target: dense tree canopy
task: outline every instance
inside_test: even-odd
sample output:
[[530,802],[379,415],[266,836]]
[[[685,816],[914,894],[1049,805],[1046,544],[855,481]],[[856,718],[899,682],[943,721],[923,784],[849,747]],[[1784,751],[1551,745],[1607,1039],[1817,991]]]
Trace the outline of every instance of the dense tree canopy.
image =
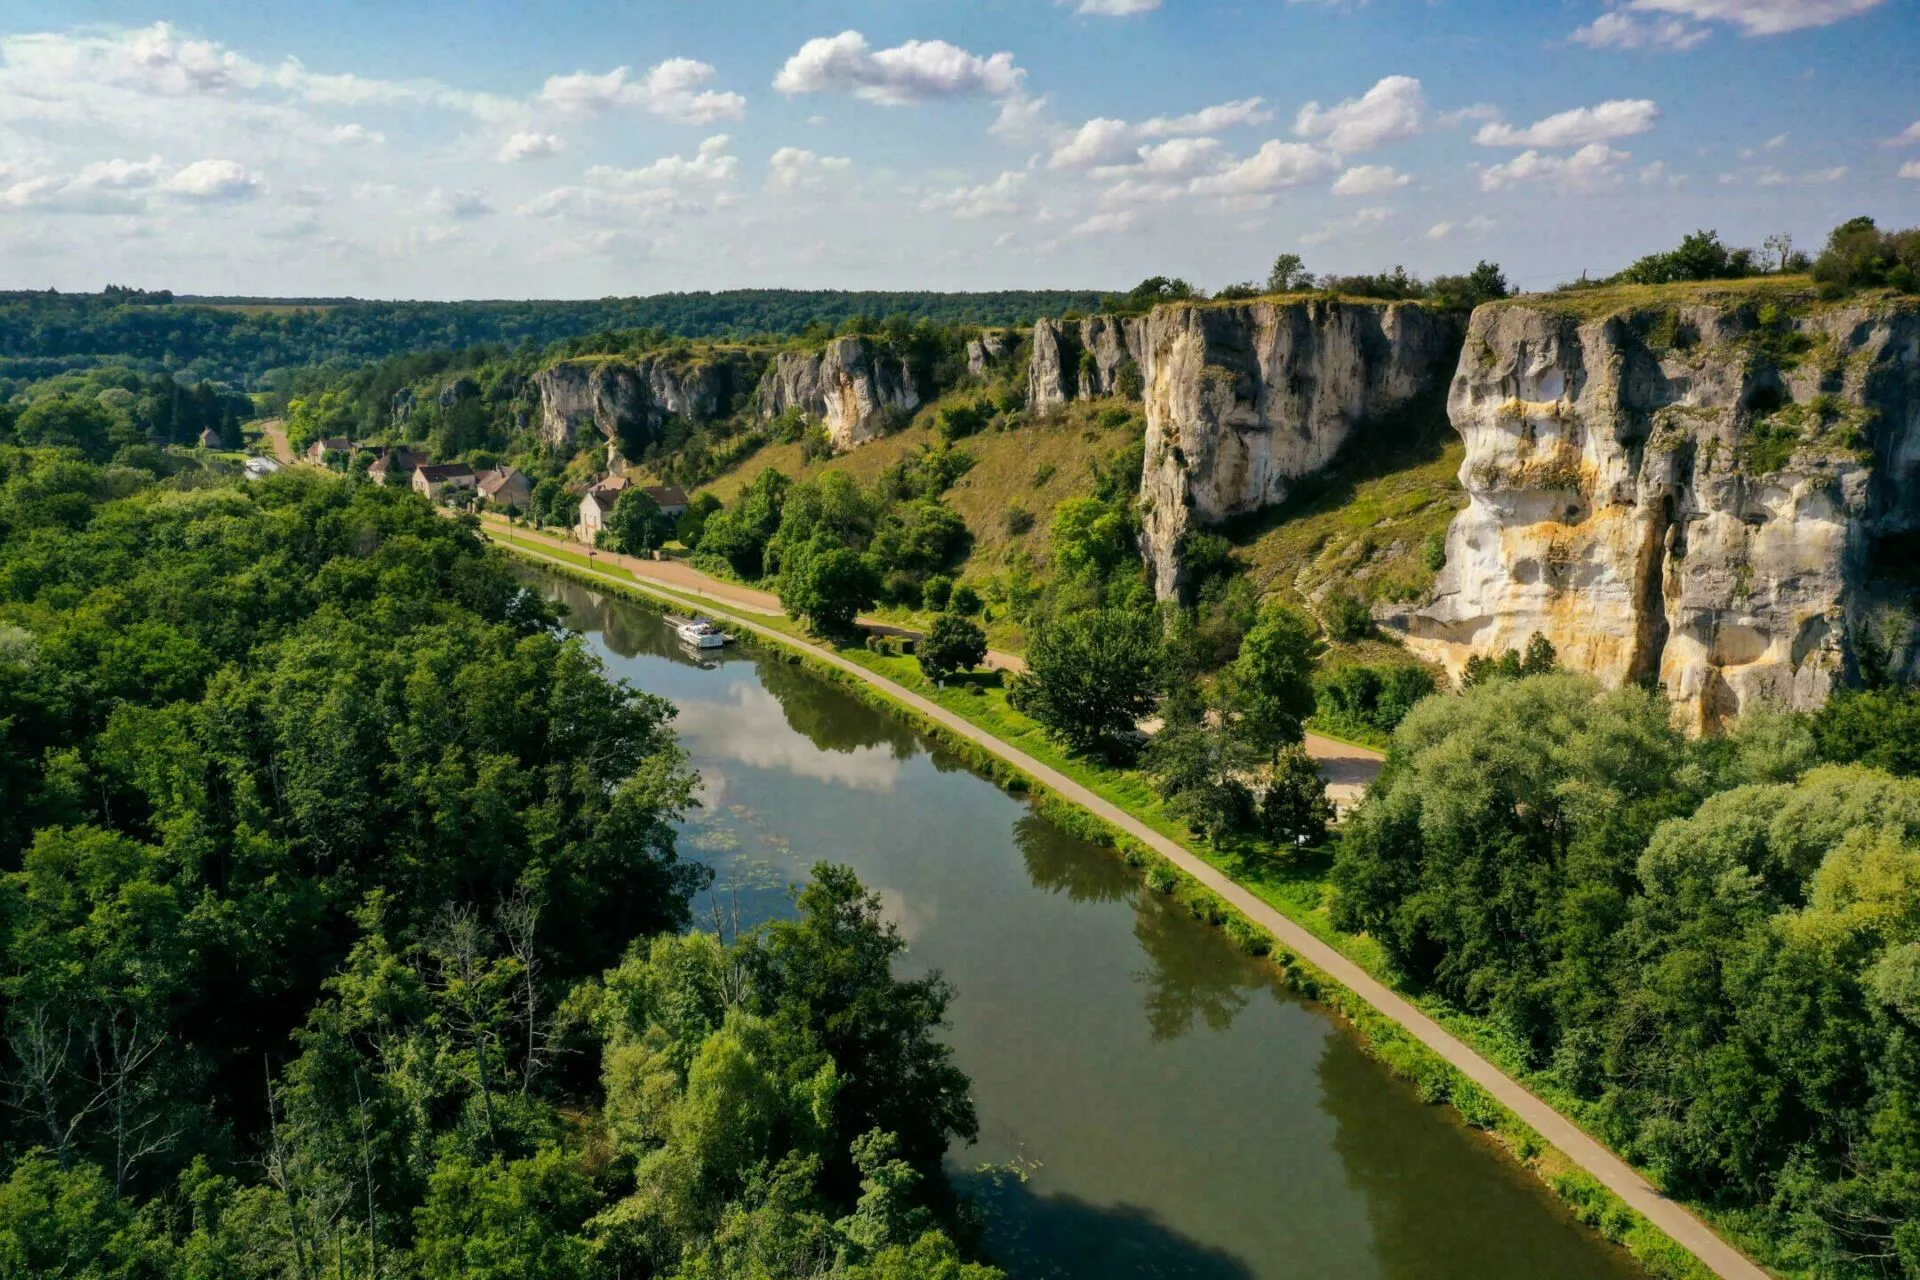
[[995,1274],[964,1262],[946,1230],[956,1217],[939,1165],[949,1140],[974,1134],[966,1081],[936,1037],[950,994],[937,977],[895,982],[900,940],[848,872],[822,868],[793,920],[728,941],[681,933],[705,870],[677,856],[673,828],[695,793],[663,701],[617,683],[464,522],[441,518],[412,493],[308,473],[195,488],[62,452],[0,448],[0,1081],[13,1105],[0,1114],[0,1270],[10,1275],[560,1277],[897,1275],[909,1257],[968,1280]]
[[1672,1190],[1734,1208],[1765,1207],[1779,1257],[1813,1275],[1920,1275],[1920,1120],[1920,784],[1857,765],[1809,768],[1837,731],[1830,721],[1756,711],[1727,739],[1689,743],[1672,728],[1665,702],[1638,688],[1605,692],[1583,677],[1499,675],[1453,697],[1418,703],[1397,729],[1385,771],[1351,822],[1335,863],[1337,921],[1375,936],[1410,982],[1495,1019],[1525,1056],[1589,1108],[1584,1118]]

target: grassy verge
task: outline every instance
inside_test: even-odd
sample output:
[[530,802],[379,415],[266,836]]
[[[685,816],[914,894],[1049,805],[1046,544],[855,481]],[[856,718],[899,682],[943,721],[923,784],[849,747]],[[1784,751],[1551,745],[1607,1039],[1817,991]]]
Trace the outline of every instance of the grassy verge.
[[[1290,987],[1334,1010],[1351,1025],[1368,1052],[1396,1074],[1413,1082],[1424,1100],[1452,1105],[1470,1125],[1483,1131],[1552,1190],[1576,1218],[1627,1249],[1651,1274],[1667,1280],[1705,1280],[1712,1274],[1701,1262],[1545,1142],[1539,1134],[1401,1027],[1304,959],[1278,945],[1273,936],[1168,861],[980,746],[954,733],[866,681],[799,650],[788,649],[786,658],[908,722],[1007,791],[1030,795],[1037,811],[1075,836],[1108,848],[1142,871],[1147,887],[1178,902],[1245,952],[1270,958]],[[1196,843],[1138,774],[1100,765],[1062,752],[1034,722],[1009,706],[994,674],[938,689],[919,672],[917,662],[882,643],[875,648],[841,647],[839,656],[927,698],[1102,796],[1219,869],[1378,977],[1391,977],[1376,943],[1335,930],[1326,912],[1326,851],[1281,858],[1252,847],[1213,849]],[[1438,1002],[1410,996],[1429,1015],[1552,1105],[1579,1120],[1582,1109],[1573,1098],[1525,1070],[1513,1049],[1484,1022]],[[565,577],[681,608],[695,603],[653,582],[637,582],[621,572],[587,568],[582,556],[577,564],[556,569]],[[754,619],[756,624],[793,641],[821,644],[790,619]],[[1734,1220],[1713,1214],[1708,1220],[1749,1251],[1761,1242]],[[758,647],[762,639],[749,631],[741,642]],[[549,556],[547,548],[528,548],[533,557]]]

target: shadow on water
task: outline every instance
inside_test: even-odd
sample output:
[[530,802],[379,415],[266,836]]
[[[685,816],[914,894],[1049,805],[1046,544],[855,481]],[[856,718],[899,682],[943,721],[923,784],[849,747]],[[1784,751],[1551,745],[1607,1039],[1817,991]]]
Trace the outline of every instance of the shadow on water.
[[984,1212],[987,1222],[987,1246],[993,1260],[1017,1280],[1174,1280],[1254,1280],[1256,1274],[1247,1263],[1225,1251],[1194,1240],[1166,1224],[1151,1210],[1129,1205],[1097,1206],[1069,1194],[1042,1194],[1014,1175],[996,1172],[960,1175],[955,1182]]

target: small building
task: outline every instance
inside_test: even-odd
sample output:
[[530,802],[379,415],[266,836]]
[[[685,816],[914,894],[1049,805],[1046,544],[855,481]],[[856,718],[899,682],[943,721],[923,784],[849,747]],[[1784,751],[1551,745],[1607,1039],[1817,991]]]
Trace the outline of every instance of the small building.
[[212,449],[220,448],[222,442],[219,433],[212,428],[206,428],[198,435],[198,443],[201,448]]
[[596,484],[583,495],[574,533],[583,542],[593,546],[612,512],[620,494],[632,486],[627,476],[612,476]]
[[677,519],[689,509],[689,497],[679,486],[644,486],[643,491],[654,500],[663,515],[670,519]]
[[429,461],[427,453],[396,446],[382,450],[368,469],[368,479],[376,485],[384,485],[390,482],[389,477],[400,477],[409,481],[414,470]]
[[334,437],[317,439],[309,447],[306,453],[307,460],[312,464],[318,466],[327,466],[330,456],[345,456],[352,452],[352,442],[345,438]]
[[531,503],[532,484],[527,476],[516,468],[503,466],[499,468],[481,472],[477,478],[477,488],[482,498],[493,507],[526,511]]
[[477,485],[477,476],[466,463],[421,464],[413,471],[411,487],[431,501],[439,501],[448,490],[474,490]]

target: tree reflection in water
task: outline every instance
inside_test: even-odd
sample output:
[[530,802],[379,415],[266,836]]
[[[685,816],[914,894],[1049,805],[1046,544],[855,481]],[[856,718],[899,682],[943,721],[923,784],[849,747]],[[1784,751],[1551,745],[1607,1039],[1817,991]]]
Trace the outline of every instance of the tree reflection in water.
[[1420,1102],[1411,1084],[1384,1075],[1350,1036],[1331,1036],[1316,1066],[1323,1109],[1337,1122],[1333,1143],[1349,1184],[1364,1202],[1373,1235],[1373,1254],[1386,1280],[1474,1280],[1485,1275],[1552,1276],[1557,1280],[1644,1280],[1645,1274],[1624,1250],[1568,1226],[1569,1214],[1525,1170],[1475,1149],[1487,1140],[1471,1131],[1452,1109]]
[[1221,1249],[1201,1243],[1169,1226],[1150,1210],[1129,1205],[1097,1206],[1068,1194],[1042,1194],[1011,1173],[990,1172],[960,1175],[955,1182],[984,1211],[987,1221],[987,1245],[993,1261],[1019,1280],[1175,1280],[1253,1280],[1255,1273],[1245,1261]]
[[802,668],[771,658],[757,662],[757,672],[761,685],[778,700],[788,724],[822,750],[844,753],[880,746],[890,747],[896,759],[906,761],[918,754],[919,742],[913,730],[901,721],[874,708]]
[[1278,979],[1266,965],[1235,952],[1208,927],[1193,919],[1181,908],[1147,889],[1141,876],[1111,853],[1067,834],[1031,812],[1014,824],[1014,835],[1032,884],[1080,903],[1099,903],[1133,899],[1135,906],[1133,933],[1149,966],[1132,976],[1144,986],[1144,1004],[1153,1041],[1164,1042],[1185,1035],[1201,1020],[1214,1032],[1226,1032],[1257,990],[1279,991]]

